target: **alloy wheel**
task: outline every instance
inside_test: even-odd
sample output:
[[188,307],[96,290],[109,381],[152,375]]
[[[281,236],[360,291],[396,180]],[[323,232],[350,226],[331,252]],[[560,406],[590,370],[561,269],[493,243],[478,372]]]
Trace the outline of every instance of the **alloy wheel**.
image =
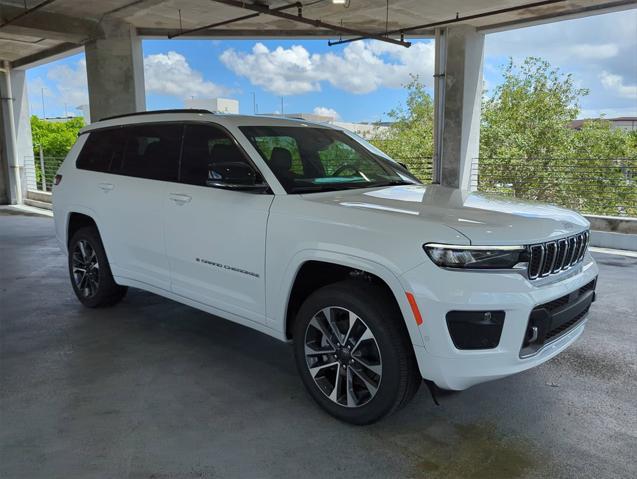
[[79,240],[74,249],[72,259],[72,273],[73,279],[77,288],[86,299],[92,297],[97,293],[99,285],[99,264],[96,252],[89,242],[85,240]]
[[331,306],[318,311],[309,322],[305,333],[304,344],[306,364],[313,379],[320,390],[333,402],[345,407],[356,408],[367,404],[376,394],[380,386],[382,375],[382,361],[378,344],[371,330],[363,320],[350,310],[341,307]]

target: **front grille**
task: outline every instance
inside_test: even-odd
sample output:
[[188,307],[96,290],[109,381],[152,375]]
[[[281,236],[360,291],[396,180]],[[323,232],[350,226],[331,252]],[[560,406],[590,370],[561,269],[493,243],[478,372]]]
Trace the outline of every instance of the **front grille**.
[[585,254],[590,240],[590,233],[586,231],[579,234],[558,240],[529,246],[528,276],[531,280],[544,277],[564,271],[570,268],[583,260]]

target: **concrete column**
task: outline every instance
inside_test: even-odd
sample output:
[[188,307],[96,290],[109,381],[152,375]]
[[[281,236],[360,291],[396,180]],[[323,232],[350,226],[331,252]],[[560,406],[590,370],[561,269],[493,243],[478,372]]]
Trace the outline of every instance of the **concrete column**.
[[0,131],[2,147],[2,159],[0,163],[0,203],[21,204],[26,195],[27,187],[27,170],[31,171],[34,176],[33,161],[33,152],[29,109],[27,91],[24,70],[11,70],[8,62],[4,62],[1,74],[3,78],[0,84],[0,89],[2,110]]
[[446,186],[467,189],[471,189],[471,161],[477,161],[479,153],[479,136],[481,107],[484,35],[477,32],[475,28],[468,26],[455,26],[446,28],[441,33],[444,37],[436,51],[436,61],[440,69],[444,64],[444,71],[436,72],[445,80],[440,82],[436,90],[436,108],[438,125],[434,127],[436,149],[434,171],[434,181]]
[[27,189],[37,189],[36,184],[33,144],[27,86],[25,70],[15,69],[11,71],[11,78],[14,101],[14,116],[16,136],[16,147],[18,158],[18,163],[21,169],[21,180],[23,195],[25,199]]
[[87,74],[91,120],[96,121],[103,117],[146,110],[145,99],[143,63],[141,40],[136,34],[135,28],[127,24],[113,23],[104,21],[102,25],[103,29],[103,36],[89,43],[85,47]]

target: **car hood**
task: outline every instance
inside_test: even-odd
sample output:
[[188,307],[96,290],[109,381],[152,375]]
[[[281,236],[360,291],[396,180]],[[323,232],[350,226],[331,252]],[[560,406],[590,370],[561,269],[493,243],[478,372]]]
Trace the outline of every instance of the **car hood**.
[[402,185],[377,188],[349,190],[302,195],[305,200],[331,204],[346,208],[355,208],[377,212],[384,216],[378,220],[391,229],[391,216],[443,224],[454,229],[468,238],[471,243],[478,245],[528,244],[565,236],[583,231],[589,227],[588,221],[579,214],[569,210],[541,203],[521,200],[433,185]]

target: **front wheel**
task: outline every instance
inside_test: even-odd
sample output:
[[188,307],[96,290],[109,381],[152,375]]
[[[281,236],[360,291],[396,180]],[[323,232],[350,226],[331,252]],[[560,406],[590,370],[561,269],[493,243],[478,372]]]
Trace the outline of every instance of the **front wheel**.
[[368,424],[376,421],[405,405],[414,395],[422,381],[400,311],[383,287],[360,280],[348,280],[321,288],[308,297],[300,309],[294,327],[295,356],[297,367],[305,386],[315,401],[329,413],[344,421],[355,424]]

